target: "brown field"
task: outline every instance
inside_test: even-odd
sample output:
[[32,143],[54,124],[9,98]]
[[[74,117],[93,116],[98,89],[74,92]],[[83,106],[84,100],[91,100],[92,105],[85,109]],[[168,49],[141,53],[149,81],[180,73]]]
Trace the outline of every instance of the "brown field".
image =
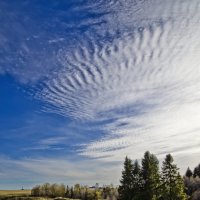
[[25,200],[29,199],[29,197],[31,194],[31,190],[0,190],[0,200],[23,200],[21,199]]
[[31,195],[31,190],[0,190],[0,196],[27,196]]

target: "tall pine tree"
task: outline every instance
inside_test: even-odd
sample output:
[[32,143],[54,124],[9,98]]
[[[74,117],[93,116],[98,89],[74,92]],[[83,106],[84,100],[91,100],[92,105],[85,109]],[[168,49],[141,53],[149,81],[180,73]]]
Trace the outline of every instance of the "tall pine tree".
[[186,195],[184,191],[184,186],[182,178],[179,173],[178,170],[179,170],[175,164],[173,164],[173,157],[169,154],[167,154],[165,159],[163,163],[162,170],[162,198],[165,200],[187,200]]
[[142,177],[141,168],[137,160],[136,160],[133,165],[133,173],[132,188],[132,200],[140,200],[142,196],[141,194],[142,192],[142,187],[143,181]]
[[155,200],[159,199],[160,193],[159,188],[160,190],[160,179],[159,168],[159,164],[158,160],[155,155],[151,154],[150,153],[148,150],[146,153],[145,151],[144,157],[142,160],[142,167],[143,185],[143,195],[142,199],[145,200]]
[[126,156],[124,163],[124,168],[122,172],[122,179],[120,181],[121,185],[120,185],[118,190],[119,194],[119,200],[132,200],[132,193],[133,177],[133,167],[132,160],[127,157]]

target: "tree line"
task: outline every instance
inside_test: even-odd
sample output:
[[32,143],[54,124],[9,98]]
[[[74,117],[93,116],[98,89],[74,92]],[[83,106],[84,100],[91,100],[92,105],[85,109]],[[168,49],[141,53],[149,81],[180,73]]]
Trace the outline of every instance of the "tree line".
[[179,169],[175,163],[173,158],[171,154],[167,154],[162,164],[161,171],[159,168],[159,163],[157,157],[153,154],[148,151],[145,152],[140,165],[137,160],[133,161],[126,156],[124,163],[124,168],[122,172],[122,177],[120,181],[120,185],[118,189],[119,195],[118,199],[121,200],[188,200],[186,199],[195,200],[200,200],[200,164],[195,168],[193,172],[188,168],[184,177],[180,176]]
[[48,197],[52,198],[59,197],[63,197],[72,199],[91,200],[98,200],[102,199],[113,200],[117,200],[118,194],[118,189],[112,186],[107,186],[100,188],[90,188],[87,186],[81,186],[80,184],[76,184],[72,187],[66,186],[63,184],[59,184],[53,183],[55,184],[46,183],[45,184],[34,186],[31,192],[32,196],[39,197]]

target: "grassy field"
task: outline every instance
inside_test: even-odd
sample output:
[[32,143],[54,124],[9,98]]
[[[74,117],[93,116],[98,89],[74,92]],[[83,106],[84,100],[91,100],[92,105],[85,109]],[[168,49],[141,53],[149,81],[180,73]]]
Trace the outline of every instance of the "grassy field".
[[0,200],[4,200],[5,198],[5,200],[10,199],[20,199],[20,197],[27,197],[31,195],[31,190],[0,190]]
[[31,190],[0,190],[0,196],[27,196],[31,195]]

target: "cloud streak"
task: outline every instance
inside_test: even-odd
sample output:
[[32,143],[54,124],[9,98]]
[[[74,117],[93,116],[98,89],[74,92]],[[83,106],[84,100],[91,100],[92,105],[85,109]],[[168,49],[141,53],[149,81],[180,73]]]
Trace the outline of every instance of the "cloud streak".
[[[74,161],[66,161],[65,159],[61,158],[54,159],[50,158],[43,158],[43,157],[35,159],[29,159],[29,158],[18,160],[10,159],[5,157],[1,157],[0,160],[2,164],[0,170],[0,175],[1,179],[0,184],[1,185],[5,186],[7,181],[12,180],[14,183],[16,180],[18,187],[20,184],[24,184],[23,177],[27,180],[26,186],[32,187],[39,182],[43,183],[44,182],[56,182],[65,183],[71,185],[78,183],[88,185],[94,185],[97,179],[101,185],[111,183],[111,182],[117,184],[119,179],[115,175],[120,173],[121,164],[110,165],[104,164],[100,162],[88,160],[82,161],[72,160]],[[112,174],[114,170],[115,174]]]

